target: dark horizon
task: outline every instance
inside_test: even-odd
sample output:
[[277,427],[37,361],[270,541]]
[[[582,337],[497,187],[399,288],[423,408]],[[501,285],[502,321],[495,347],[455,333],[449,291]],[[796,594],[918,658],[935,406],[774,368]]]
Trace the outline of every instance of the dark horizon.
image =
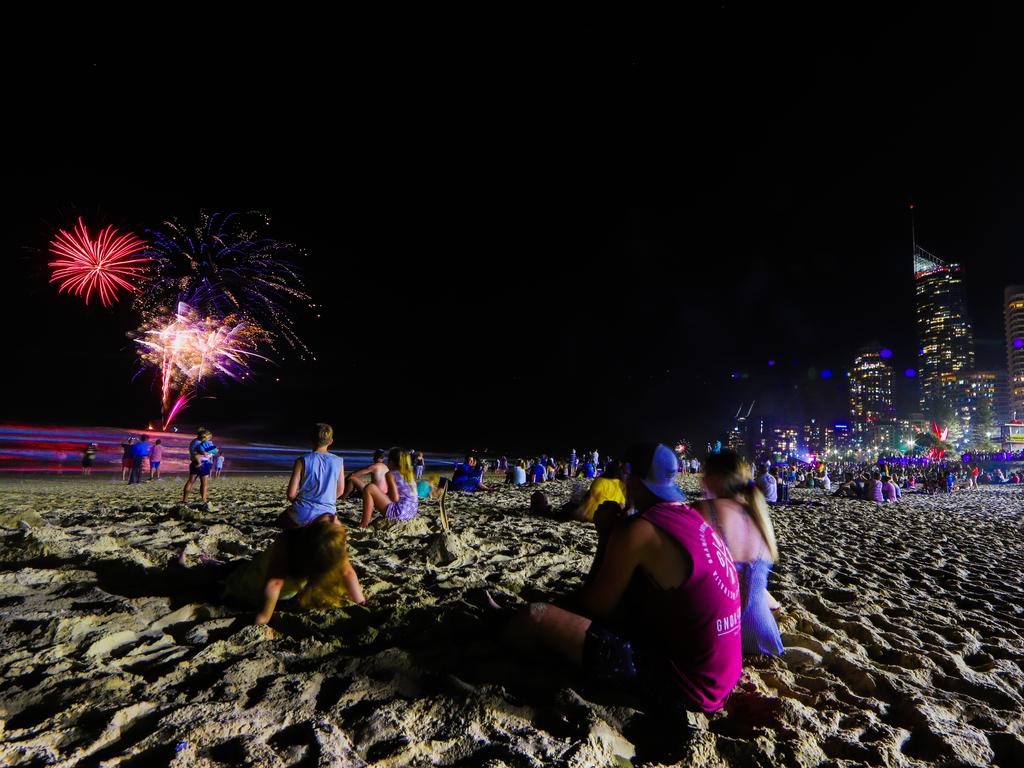
[[92,229],[108,223],[140,234],[169,217],[192,219],[199,211],[260,210],[272,216],[272,234],[307,251],[300,262],[323,316],[298,321],[317,362],[282,361],[251,385],[212,386],[217,399],[195,403],[181,420],[227,430],[248,424],[292,440],[312,421],[329,420],[345,446],[404,444],[446,452],[473,448],[529,452],[597,448],[614,453],[631,440],[689,438],[698,446],[724,433],[741,402],[781,421],[845,418],[847,371],[858,348],[874,340],[893,349],[901,411],[916,402],[915,384],[897,373],[916,364],[909,203],[915,203],[917,242],[940,258],[962,264],[979,368],[1006,368],[1001,301],[1005,286],[1023,282],[1021,118],[1004,20],[985,7],[968,16],[916,6],[854,18],[809,16],[798,10],[741,10],[706,6],[690,10],[676,41],[603,31],[537,56],[476,53],[471,65],[409,54],[362,66],[353,52],[334,62],[320,52],[288,63],[205,61],[202,82],[222,82],[237,101],[265,105],[243,119],[209,93],[182,104],[167,97],[199,82],[198,65],[83,59],[64,70],[66,109],[99,118],[102,93],[152,118],[109,127],[85,118],[70,135],[45,118],[32,146],[60,146],[75,160],[28,168],[18,158],[4,173],[4,251],[13,281],[3,308],[12,371],[4,378],[3,421],[145,425],[157,402],[147,373],[137,379],[128,332],[139,326],[126,301],[109,311],[60,294],[48,282],[46,246],[56,230],[83,214]]

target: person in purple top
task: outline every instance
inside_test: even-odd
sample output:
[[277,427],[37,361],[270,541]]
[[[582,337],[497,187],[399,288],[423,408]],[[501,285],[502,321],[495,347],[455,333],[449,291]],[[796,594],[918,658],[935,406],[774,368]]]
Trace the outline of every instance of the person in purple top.
[[627,484],[628,502],[638,512],[630,518],[617,504],[601,505],[595,516],[599,539],[594,562],[581,596],[582,615],[545,603],[533,603],[518,612],[508,626],[507,638],[525,650],[548,648],[580,667],[589,682],[639,697],[647,711],[678,727],[687,711],[712,712],[721,709],[742,672],[741,633],[741,589],[732,556],[716,531],[689,505],[677,484],[678,462],[674,452],[663,445],[641,445],[626,454],[631,470]]
[[867,487],[867,500],[883,503],[884,499],[880,472],[874,471],[872,475]]
[[895,502],[901,497],[901,493],[898,484],[896,484],[892,478],[886,475],[882,484],[882,491],[885,502]]
[[409,452],[396,447],[388,452],[388,464],[389,470],[385,477],[388,489],[385,495],[375,485],[367,484],[363,489],[363,511],[360,527],[369,527],[375,509],[387,519],[394,520],[410,520],[418,513],[418,496],[414,470]]

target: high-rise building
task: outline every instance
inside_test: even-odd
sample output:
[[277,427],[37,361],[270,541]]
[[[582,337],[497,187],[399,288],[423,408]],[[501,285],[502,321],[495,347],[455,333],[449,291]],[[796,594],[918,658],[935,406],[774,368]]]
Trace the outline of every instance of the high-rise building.
[[742,456],[746,454],[746,449],[747,445],[745,431],[738,425],[734,425],[727,434],[726,439],[726,447]]
[[1004,295],[1004,311],[1008,366],[1008,416],[1012,419],[1024,419],[1024,285],[1006,287]]
[[832,426],[826,426],[824,429],[824,447],[826,455],[832,455],[838,448],[837,436],[835,428]]
[[798,450],[799,430],[795,427],[786,425],[782,425],[770,429],[770,449],[777,457],[787,458],[796,456]]
[[815,418],[811,418],[803,427],[802,447],[806,452],[808,456],[819,456],[824,454],[826,449],[826,427]]
[[966,393],[962,387],[967,373],[974,369],[974,350],[972,330],[967,317],[964,299],[961,267],[954,263],[945,263],[914,243],[913,259],[916,301],[916,319],[920,341],[919,361],[917,375],[921,388],[921,404],[926,413],[939,399],[947,399],[957,411],[963,411]]
[[849,424],[837,422],[833,424],[832,431],[835,443],[835,450],[841,453],[850,450],[853,444],[853,436]]
[[967,375],[968,389],[968,405],[972,415],[977,412],[979,402],[983,399],[988,399],[990,404],[993,417],[993,422],[998,432],[998,425],[1008,422],[1010,416],[1010,410],[1006,379],[1006,374],[1002,371],[976,371]]
[[896,421],[892,395],[892,369],[887,359],[883,358],[878,347],[862,348],[856,357],[849,377],[851,416],[851,429],[855,443],[862,448],[873,446],[885,446],[890,444],[894,435]]

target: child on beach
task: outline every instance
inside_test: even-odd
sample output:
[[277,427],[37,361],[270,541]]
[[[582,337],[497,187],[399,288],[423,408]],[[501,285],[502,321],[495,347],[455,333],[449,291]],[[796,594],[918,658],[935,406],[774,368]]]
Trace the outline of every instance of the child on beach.
[[294,600],[295,605],[301,610],[321,610],[345,605],[349,602],[364,604],[365,600],[358,577],[349,560],[347,546],[347,528],[333,515],[322,515],[305,527],[281,532],[263,553],[232,571],[225,583],[224,596],[260,608],[254,623],[261,625],[269,623],[280,600]]
[[149,455],[150,480],[160,480],[160,468],[162,461],[162,456],[163,448],[161,439],[156,439]]
[[418,496],[415,477],[409,453],[398,447],[391,449],[388,454],[388,471],[385,476],[387,492],[383,492],[376,485],[364,482],[358,478],[353,479],[363,495],[363,511],[360,527],[369,527],[375,509],[387,519],[398,520],[408,520],[413,518],[418,510]]
[[318,423],[314,426],[311,438],[312,451],[296,459],[286,493],[290,506],[277,520],[278,526],[286,529],[306,526],[322,515],[336,516],[336,502],[345,487],[344,464],[343,459],[327,452],[333,441],[333,429],[330,424]]
[[425,458],[422,451],[416,451],[414,457],[415,478],[418,482],[423,476],[425,465]]
[[96,443],[90,443],[83,449],[82,456],[82,474],[89,477],[96,457]]
[[388,489],[385,477],[389,470],[386,460],[387,452],[378,448],[374,453],[371,465],[357,470],[350,475],[342,496],[347,499],[354,492],[361,492],[366,481],[362,479],[369,476],[372,482],[381,492],[386,493]]
[[430,498],[436,495],[436,491],[438,486],[438,479],[437,475],[431,475],[417,479],[416,486],[417,494],[420,499],[426,498]]

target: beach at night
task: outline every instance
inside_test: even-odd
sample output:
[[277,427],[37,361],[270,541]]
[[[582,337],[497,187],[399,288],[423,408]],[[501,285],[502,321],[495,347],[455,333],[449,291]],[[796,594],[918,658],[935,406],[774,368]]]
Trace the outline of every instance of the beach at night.
[[589,9],[567,23],[505,8],[500,19],[430,8],[428,18],[348,19],[311,7],[121,19],[101,8],[63,40],[58,18],[34,41],[15,24],[7,75],[8,151],[0,179],[3,363],[0,379],[0,765],[22,768],[426,768],[927,768],[1024,767],[1024,121],[1016,18],[1005,5],[743,3],[696,0],[666,13]]
[[[484,605],[486,591],[510,608],[535,599],[570,599],[588,570],[597,540],[592,525],[530,516],[528,488],[509,488],[485,497],[461,495],[448,505],[453,541],[440,548],[437,500],[425,500],[416,520],[350,532],[351,556],[367,597],[367,604],[302,614],[283,607],[269,627],[253,626],[251,609],[221,599],[217,588],[181,575],[199,568],[200,553],[234,565],[262,549],[273,534],[285,476],[229,477],[214,483],[211,505],[169,501],[170,481],[128,488],[101,480],[8,477],[0,480],[0,563],[3,697],[2,762],[15,765],[273,765],[620,766],[643,759],[698,765],[1014,765],[1021,759],[1024,698],[1024,541],[1024,496],[1004,489],[983,489],[967,496],[908,496],[897,506],[826,497],[819,491],[794,491],[799,502],[776,512],[775,529],[786,546],[769,586],[783,607],[777,619],[787,649],[783,657],[753,659],[721,713],[691,716],[690,733],[665,757],[646,733],[643,714],[586,687],[574,670],[554,660],[533,664],[497,642]],[[572,480],[545,487],[556,502],[572,493]],[[351,524],[357,505],[339,502],[339,514]],[[683,485],[696,492],[696,477],[683,477]]]

